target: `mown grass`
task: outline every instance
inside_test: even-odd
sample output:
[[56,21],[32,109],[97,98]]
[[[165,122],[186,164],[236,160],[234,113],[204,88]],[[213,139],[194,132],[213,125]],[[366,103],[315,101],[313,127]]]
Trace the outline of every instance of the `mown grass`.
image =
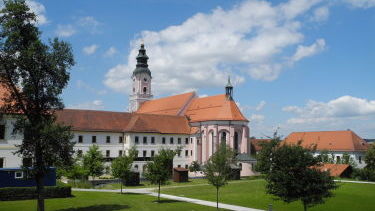
[[[116,211],[124,210],[159,211],[192,210],[215,210],[215,208],[198,205],[189,203],[164,199],[159,203],[155,203],[156,197],[151,196],[136,194],[103,193],[101,192],[73,192],[74,197],[69,198],[51,199],[45,200],[46,210],[49,211]],[[21,211],[36,210],[36,200],[23,200],[21,201],[0,201],[0,211]]]
[[[272,196],[265,193],[265,181],[261,179],[259,180],[249,180],[236,183],[231,183],[221,189],[220,188],[219,198],[220,202],[242,206],[267,210],[270,204],[272,204],[273,210],[279,211],[286,210],[284,211],[303,210],[301,202],[295,202],[288,204],[278,200],[273,200]],[[339,188],[334,191],[335,196],[327,200],[325,204],[317,205],[308,210],[340,211],[367,210],[375,210],[375,184],[365,184],[343,183],[339,183]],[[170,188],[162,190],[162,193],[206,200],[211,201],[216,201],[216,192],[213,186],[205,186],[203,189],[201,185],[196,187]]]

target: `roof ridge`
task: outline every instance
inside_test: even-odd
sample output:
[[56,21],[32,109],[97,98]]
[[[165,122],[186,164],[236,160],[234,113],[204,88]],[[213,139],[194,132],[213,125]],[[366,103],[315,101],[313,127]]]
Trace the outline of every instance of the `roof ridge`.
[[110,113],[117,113],[128,114],[132,114],[132,112],[128,112],[114,111],[98,110],[82,109],[77,109],[65,108],[61,110],[57,110],[55,111],[60,111],[64,110],[69,111],[79,111],[94,112],[101,112],[105,113],[103,112]]

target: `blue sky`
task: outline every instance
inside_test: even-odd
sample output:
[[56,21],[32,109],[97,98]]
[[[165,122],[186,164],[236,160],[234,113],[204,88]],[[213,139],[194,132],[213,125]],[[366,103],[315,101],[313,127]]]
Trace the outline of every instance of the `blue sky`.
[[311,0],[265,1],[252,0],[248,1],[198,0],[75,1],[71,0],[59,1],[28,1],[33,10],[39,14],[39,25],[44,39],[58,37],[71,43],[77,64],[72,68],[69,87],[62,93],[66,107],[72,108],[123,111],[127,108],[131,72],[135,66],[135,57],[140,43],[143,39],[150,59],[149,63],[153,76],[153,89],[156,98],[195,90],[200,96],[223,94],[227,76],[231,75],[235,85],[234,97],[241,109],[250,121],[251,135],[259,137],[270,136],[277,127],[284,136],[294,131],[339,130],[352,129],[364,138],[375,138],[375,0],[351,0],[333,1]]

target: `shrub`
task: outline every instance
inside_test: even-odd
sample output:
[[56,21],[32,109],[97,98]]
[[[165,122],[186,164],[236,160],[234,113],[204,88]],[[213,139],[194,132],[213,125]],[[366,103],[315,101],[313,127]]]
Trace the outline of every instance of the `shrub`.
[[[36,189],[35,187],[7,187],[5,188],[0,188],[0,201],[20,200],[35,199],[37,198],[37,194]],[[44,197],[47,198],[62,198],[71,197],[71,187],[69,186],[46,186],[44,190]]]
[[375,170],[370,169],[366,168],[362,168],[364,169],[354,169],[353,173],[353,177],[356,179],[363,180],[371,181],[375,181]]
[[68,184],[75,188],[79,188],[90,189],[94,187],[92,183],[86,180],[70,180],[69,179]]

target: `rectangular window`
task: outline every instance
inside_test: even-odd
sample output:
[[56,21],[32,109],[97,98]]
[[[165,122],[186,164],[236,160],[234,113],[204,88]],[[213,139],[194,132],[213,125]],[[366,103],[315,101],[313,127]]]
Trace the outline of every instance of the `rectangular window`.
[[143,144],[147,144],[147,137],[143,137]]
[[4,168],[5,164],[4,165],[5,161],[4,163],[5,159],[6,158],[0,158],[0,168]]
[[185,150],[185,157],[188,157],[189,155],[189,151],[187,150]]
[[22,166],[25,167],[31,167],[32,165],[32,158],[23,158],[22,161]]
[[106,136],[106,143],[110,143],[110,136]]
[[79,136],[78,137],[78,143],[83,143],[83,136],[81,135]]
[[135,136],[135,144],[139,144],[139,137],[137,136]]
[[147,155],[147,151],[144,150],[143,153],[143,157],[146,157]]
[[359,157],[359,164],[363,163],[362,162],[362,159],[360,155]]
[[185,168],[188,169],[188,165],[186,163]]
[[5,125],[0,125],[0,139],[5,139]]
[[123,151],[121,150],[119,150],[119,156],[120,158],[123,154]]
[[189,144],[189,139],[187,138],[185,138],[185,144]]
[[178,138],[178,144],[181,144],[181,138]]
[[121,135],[119,138],[119,143],[123,143],[123,137]]
[[192,145],[193,141],[193,138],[190,138],[190,142]]
[[178,168],[182,167],[180,166],[182,165],[178,165]]
[[190,153],[192,157],[193,155],[193,150],[189,151],[192,153]]
[[77,152],[77,156],[82,156],[82,150],[78,150]]
[[16,171],[15,174],[15,178],[18,179],[22,179],[23,177],[23,172],[21,171]]
[[110,157],[110,150],[106,150],[106,157]]
[[180,156],[181,158],[181,151],[179,150],[177,154],[179,158]]
[[338,164],[341,160],[341,157],[340,156],[336,156],[336,161]]
[[155,137],[151,137],[151,144],[155,144]]
[[92,143],[96,143],[96,136],[92,136]]
[[170,140],[170,144],[173,144],[174,142],[173,137],[171,137]]
[[166,138],[164,136],[162,139],[162,144],[166,144]]
[[151,157],[155,157],[154,156],[155,153],[153,149],[151,152]]

